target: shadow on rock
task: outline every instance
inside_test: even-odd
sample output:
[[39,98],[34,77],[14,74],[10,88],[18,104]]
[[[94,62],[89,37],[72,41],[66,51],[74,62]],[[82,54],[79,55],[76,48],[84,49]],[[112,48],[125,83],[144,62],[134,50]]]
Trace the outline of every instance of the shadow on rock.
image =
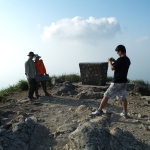
[[32,150],[37,149],[36,147],[40,145],[43,141],[49,137],[51,139],[52,142],[49,144],[52,144],[48,146],[51,147],[55,144],[56,144],[55,140],[51,137],[48,136],[50,135],[50,134],[49,130],[45,127],[41,125],[37,124],[37,120],[36,117],[32,116],[34,117],[26,118],[25,121],[24,121],[17,123],[12,124],[12,128],[9,128],[9,130],[5,130],[2,134],[1,132],[0,144],[0,148],[4,150]]

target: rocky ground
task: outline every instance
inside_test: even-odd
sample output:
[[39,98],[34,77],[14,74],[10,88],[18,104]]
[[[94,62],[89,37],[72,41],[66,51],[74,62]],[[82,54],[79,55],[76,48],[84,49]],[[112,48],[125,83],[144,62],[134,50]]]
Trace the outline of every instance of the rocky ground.
[[82,85],[81,83],[71,84],[68,82],[57,84],[55,87],[47,89],[51,96],[44,96],[42,89],[38,90],[42,98],[36,99],[30,104],[27,97],[27,91],[20,92],[16,92],[9,96],[6,102],[0,105],[0,150],[60,150],[64,149],[69,150],[97,150],[101,149],[106,150],[124,150],[133,149],[150,150],[150,96],[141,96],[140,94],[133,91],[133,86],[129,87],[127,94],[128,104],[128,113],[129,117],[125,119],[119,115],[122,110],[122,108],[119,100],[110,100],[104,110],[104,115],[95,117],[91,116],[91,112],[95,110],[98,107],[104,92],[109,85],[101,87],[99,86],[94,86]]

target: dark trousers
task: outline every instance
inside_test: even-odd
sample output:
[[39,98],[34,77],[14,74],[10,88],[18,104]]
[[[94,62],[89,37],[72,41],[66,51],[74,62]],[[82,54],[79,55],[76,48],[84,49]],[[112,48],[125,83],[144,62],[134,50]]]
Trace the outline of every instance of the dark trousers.
[[33,98],[34,91],[36,90],[36,85],[35,78],[32,78],[32,80],[28,80],[29,88],[28,92],[28,96],[29,98]]
[[40,81],[42,82],[36,82],[36,88],[35,93],[38,98],[39,93],[38,95],[38,93],[39,83],[41,83],[42,88],[46,96],[48,94],[46,86],[46,81]]

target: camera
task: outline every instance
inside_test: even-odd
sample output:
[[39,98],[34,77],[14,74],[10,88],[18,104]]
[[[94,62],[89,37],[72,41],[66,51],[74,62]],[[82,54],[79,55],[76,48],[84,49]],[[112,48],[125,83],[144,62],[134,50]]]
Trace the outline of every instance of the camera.
[[115,59],[111,57],[110,60],[113,61]]

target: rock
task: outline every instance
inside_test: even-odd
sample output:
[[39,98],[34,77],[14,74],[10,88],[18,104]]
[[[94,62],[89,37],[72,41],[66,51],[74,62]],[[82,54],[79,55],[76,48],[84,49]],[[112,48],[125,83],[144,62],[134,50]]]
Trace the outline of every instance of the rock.
[[150,104],[150,96],[142,96],[139,98],[144,99],[146,100],[145,104]]
[[9,130],[12,125],[13,124],[9,122],[9,123],[6,124],[0,127],[3,129]]
[[65,147],[66,150],[102,150],[100,149],[107,150],[136,150],[141,150],[136,140],[131,133],[126,131],[124,132],[120,129],[119,128],[115,128],[110,131],[105,128],[98,126],[94,123],[92,123],[86,122],[88,123],[84,123],[81,127],[80,125],[74,132],[72,132],[69,136],[68,144]]
[[93,86],[92,91],[96,92],[100,92],[105,91],[107,90],[108,86],[97,86],[99,87],[94,87]]
[[95,92],[91,90],[86,90],[88,91],[83,91],[79,93],[78,94],[76,97],[76,98],[81,99],[93,99],[97,98],[95,99],[103,98],[103,92]]
[[25,116],[27,114],[21,111],[17,111],[17,115],[21,115]]
[[6,99],[5,102],[15,102],[17,100],[13,99]]
[[134,87],[134,91],[141,94],[143,96],[150,96],[150,90],[148,86],[139,84],[136,84]]
[[147,100],[148,102],[150,100],[150,96],[142,96],[139,98]]
[[[34,116],[31,116],[30,119],[32,119],[36,124],[38,119]],[[27,119],[26,118],[26,120],[27,120]]]
[[62,126],[61,126],[57,128],[57,133],[61,134],[64,133],[69,133],[74,131],[77,127],[78,123],[76,122],[72,123],[63,124]]
[[2,118],[1,121],[2,126],[4,124],[8,124],[6,123],[10,122],[11,119],[9,118]]
[[36,146],[38,141],[42,141],[43,137],[43,135],[47,135],[49,134],[47,128],[45,131],[45,127],[44,127],[40,125],[36,124],[36,122],[30,118],[26,118],[24,122],[16,123],[15,122],[12,126],[12,132],[11,130],[7,131],[5,129],[4,133],[5,132],[4,136],[2,133],[1,138],[1,142],[3,143],[2,148],[8,150],[27,150],[32,149]]
[[85,105],[81,105],[74,111],[79,114],[80,114],[87,110],[87,106]]
[[142,124],[141,123],[141,128],[142,126],[143,130],[147,131],[148,129],[148,127],[146,125]]
[[139,118],[143,117],[142,116],[139,112],[138,117]]
[[5,134],[6,129],[0,129],[0,137],[4,132]]
[[69,135],[69,141],[67,146],[67,150],[96,150],[105,149],[110,150],[110,148],[108,144],[109,142],[109,135],[108,131],[104,128],[99,127],[94,124],[95,123],[88,123],[90,122],[86,123],[81,126],[80,126],[73,132]]
[[147,126],[147,129],[150,130],[150,126]]
[[127,85],[127,91],[132,91],[134,88],[135,84],[129,83]]
[[64,95],[66,95],[68,94],[68,91],[71,95],[71,91],[75,89],[75,86],[70,83],[71,82],[67,81],[65,82],[56,84],[53,88],[53,93],[57,95],[61,95],[63,93],[62,97]]
[[60,79],[56,78],[52,78],[51,81],[52,84],[54,85],[58,83],[63,83],[64,81]]
[[141,150],[141,148],[138,144],[138,143],[134,137],[130,132],[126,131],[123,132],[122,130],[118,128],[115,128],[110,131],[111,136],[110,143],[111,149],[118,150]]

